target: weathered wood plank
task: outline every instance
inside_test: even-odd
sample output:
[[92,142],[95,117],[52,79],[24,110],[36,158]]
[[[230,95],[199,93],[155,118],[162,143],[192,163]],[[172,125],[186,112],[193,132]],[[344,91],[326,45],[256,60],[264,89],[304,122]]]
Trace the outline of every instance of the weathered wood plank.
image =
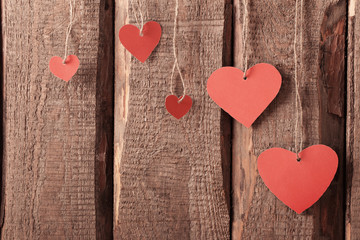
[[[0,192],[0,226],[3,226],[4,217],[5,209],[5,197],[4,199],[5,194],[5,190],[4,177],[3,172],[4,174],[3,150],[3,141],[4,137],[3,132],[3,115],[4,117],[3,110],[3,104],[0,104],[0,125],[1,138],[0,143],[1,141],[0,148],[1,155],[0,160]],[[3,99],[3,75],[4,77],[3,70],[3,52],[1,52],[0,57],[0,80],[1,82],[0,99]],[[1,36],[0,41],[0,45],[2,48],[3,44],[3,40]],[[0,7],[1,17],[2,15],[2,4],[0,0]],[[0,24],[0,31],[2,34],[2,24]]]
[[[164,104],[166,96],[169,94],[170,74],[173,62],[172,49],[173,23],[175,1],[141,1],[142,9],[146,20],[155,20],[161,23],[163,33],[159,45],[145,63],[141,63],[128,55],[118,41],[116,48],[116,92],[115,121],[117,132],[115,133],[114,234],[114,239],[229,239],[229,217],[224,194],[222,173],[220,124],[221,120],[221,111],[211,100],[206,92],[206,80],[214,70],[222,66],[224,27],[225,0],[207,1],[208,2],[183,0],[179,2],[179,22],[177,43],[180,68],[182,69],[188,89],[188,93],[195,101],[189,113],[179,121],[166,112]],[[129,13],[131,22],[134,22],[132,11],[128,9],[127,0],[121,0],[116,7],[116,33],[126,21]],[[180,95],[182,91],[180,79],[176,77],[176,93]]]
[[346,226],[346,239],[350,240],[360,239],[360,163],[359,159],[360,143],[358,139],[360,128],[360,117],[359,113],[360,105],[360,83],[359,79],[360,75],[360,70],[359,66],[360,62],[360,22],[359,18],[360,14],[360,2],[355,0],[349,0],[348,21],[348,39],[347,54],[348,58],[347,77],[347,109],[346,140],[347,144],[346,177]]
[[[328,145],[334,149],[339,156],[339,169],[333,182],[320,201],[301,215],[296,214],[277,199],[267,188],[263,183],[257,171],[257,156],[263,151],[272,147],[280,147],[294,151],[295,104],[293,47],[295,8],[295,1],[284,0],[278,1],[269,1],[255,0],[250,2],[250,19],[247,52],[250,66],[260,62],[272,63],[281,72],[283,79],[283,83],[279,94],[274,101],[255,123],[252,128],[247,129],[238,123],[234,124],[233,139],[233,221],[232,235],[233,239],[342,239],[344,235],[343,190],[344,150],[344,115],[345,45],[346,1],[342,0],[313,1],[304,1],[302,33],[298,27],[298,72],[304,117],[302,131],[305,138],[304,147],[320,143]],[[235,66],[242,68],[242,54],[244,50],[242,46],[242,20],[243,8],[242,1],[235,1],[235,33],[234,38]],[[301,14],[298,22],[301,23]]]
[[[112,52],[111,46],[99,42],[107,39],[102,35],[99,39],[99,34],[108,34],[106,27],[100,31],[99,27],[110,21],[107,17],[99,18],[100,12],[105,13],[106,1],[94,0],[76,1],[75,11],[76,19],[69,41],[69,53],[76,54],[81,62],[78,72],[71,81],[67,83],[53,76],[48,69],[49,59],[54,55],[62,56],[64,52],[65,33],[69,17],[69,0],[44,1],[2,0],[2,24],[4,63],[4,94],[3,99],[4,113],[3,117],[4,127],[4,170],[3,174],[5,206],[4,221],[1,231],[2,239],[95,239],[100,233],[111,237],[111,220],[110,231],[104,218],[108,217],[108,210],[97,208],[95,204],[103,204],[104,196],[108,196],[104,174],[109,174],[104,165],[111,157],[112,133],[102,132],[111,129],[111,120],[104,119],[112,115],[111,95],[105,97],[107,93],[111,94],[111,71],[108,76],[104,71],[111,70]],[[97,92],[97,87],[106,88]],[[104,167],[95,173],[95,168]],[[99,45],[104,51],[99,53]]]

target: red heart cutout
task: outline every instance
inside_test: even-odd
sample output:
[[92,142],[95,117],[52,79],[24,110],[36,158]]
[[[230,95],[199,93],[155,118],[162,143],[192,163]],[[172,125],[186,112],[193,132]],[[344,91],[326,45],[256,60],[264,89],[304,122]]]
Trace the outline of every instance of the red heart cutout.
[[323,194],[329,186],[336,173],[338,165],[338,157],[334,150],[327,146],[323,145],[314,145],[305,149],[299,153],[300,161],[297,161],[297,154],[282,148],[272,148],[265,151],[258,156],[258,171],[265,184],[276,197],[289,207],[299,214],[314,204]]
[[170,95],[168,96],[167,97],[165,103],[167,111],[176,118],[179,119],[185,115],[190,109],[192,105],[192,99],[187,94],[182,101],[178,101],[182,98],[180,96],[179,98],[174,95]]
[[238,121],[249,128],[252,124],[271,102],[279,92],[281,85],[281,75],[275,67],[269,64],[261,63],[252,67],[246,71],[246,80],[243,79],[243,71],[233,67],[224,67],[219,69],[212,73],[207,82],[207,90],[209,95],[216,104]]
[[129,24],[125,25],[120,29],[119,34],[119,38],[124,47],[134,56],[141,62],[145,62],[159,42],[161,35],[161,28],[160,24],[154,21],[150,21],[145,24],[142,31],[142,37],[140,34],[140,30],[136,26]]
[[66,59],[65,63],[63,63],[63,59],[61,57],[55,56],[50,59],[49,66],[51,72],[57,77],[67,82],[72,78],[77,71],[79,67],[80,62],[76,55],[69,55]]

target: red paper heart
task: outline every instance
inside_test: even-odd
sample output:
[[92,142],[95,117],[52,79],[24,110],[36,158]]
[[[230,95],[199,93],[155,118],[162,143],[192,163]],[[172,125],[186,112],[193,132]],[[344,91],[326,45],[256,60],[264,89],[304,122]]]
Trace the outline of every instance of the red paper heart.
[[121,42],[126,49],[141,62],[145,62],[159,42],[161,35],[161,28],[160,24],[154,21],[150,21],[145,24],[142,31],[142,37],[140,34],[140,30],[136,26],[129,24],[125,25],[120,29],[119,33],[119,37]]
[[167,111],[176,118],[179,119],[185,115],[190,109],[192,105],[192,99],[187,94],[182,101],[178,101],[182,98],[180,96],[179,98],[174,95],[170,95],[168,96],[167,97],[165,103]]
[[246,75],[246,80],[243,79],[243,71],[233,67],[224,67],[219,69],[212,73],[207,82],[207,90],[209,95],[216,104],[238,121],[249,128],[252,124],[271,102],[280,90],[281,82],[281,75],[275,67],[269,64],[263,63],[259,63],[247,70]]
[[265,184],[276,197],[289,207],[299,214],[314,204],[323,194],[329,186],[337,170],[338,164],[338,158],[336,153],[330,147],[323,145],[314,145],[305,149],[299,153],[300,161],[297,161],[297,155],[290,151],[280,148],[272,148],[265,151],[258,156],[258,171]]
[[50,59],[49,66],[51,72],[57,77],[67,82],[72,78],[77,71],[79,67],[80,62],[76,55],[69,55],[66,59],[65,63],[63,63],[63,59],[61,57],[55,56]]

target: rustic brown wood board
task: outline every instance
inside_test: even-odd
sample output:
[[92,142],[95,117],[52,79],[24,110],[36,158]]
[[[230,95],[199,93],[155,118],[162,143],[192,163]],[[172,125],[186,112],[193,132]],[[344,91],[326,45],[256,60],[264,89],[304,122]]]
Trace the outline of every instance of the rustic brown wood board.
[[[21,0],[9,1],[2,0],[1,5],[2,11],[3,72],[3,134],[1,235],[3,239],[91,239],[112,236],[112,206],[111,170],[106,178],[106,162],[112,163],[113,128],[112,91],[113,81],[112,72],[113,56],[113,31],[111,27],[113,21],[111,12],[110,26],[102,28],[108,19],[105,5],[112,7],[111,1],[77,1],[75,7],[76,17],[69,43],[69,52],[77,54],[82,64],[77,74],[68,84],[56,78],[48,70],[48,60],[55,55],[63,56],[64,51],[65,33],[69,17],[69,1],[25,1]],[[106,188],[110,188],[111,195],[107,195]]]
[[[165,97],[170,94],[170,76],[173,63],[172,42],[175,0],[140,0],[145,21],[154,20],[161,24],[162,36],[159,44],[146,62],[142,63],[130,55],[119,42],[118,31],[126,23],[136,23],[130,0],[76,0],[76,19],[69,39],[69,54],[76,54],[80,60],[80,67],[76,75],[67,83],[55,77],[49,72],[48,63],[51,56],[62,56],[64,52],[65,33],[69,17],[69,0],[1,0],[2,56],[2,118],[1,205],[0,217],[1,239],[353,239],[360,239],[360,204],[359,125],[360,89],[359,85],[360,23],[356,17],[360,12],[360,2],[355,0],[304,0],[304,7],[298,17],[298,75],[304,116],[303,121],[304,147],[321,143],[332,147],[339,155],[339,168],[331,185],[319,201],[300,215],[288,208],[272,194],[264,184],[257,171],[257,156],[270,147],[280,147],[294,151],[295,103],[293,44],[294,38],[295,0],[249,0],[249,26],[246,49],[243,48],[243,0],[179,0],[177,51],[180,67],[193,102],[190,112],[178,121],[165,110]],[[279,95],[248,130],[224,112],[209,98],[206,89],[207,79],[213,71],[223,66],[243,67],[243,53],[248,55],[248,67],[260,62],[271,63],[281,72],[283,82]],[[182,88],[180,78],[175,76],[175,94],[182,95]]]
[[[258,174],[256,159],[261,152],[272,147],[281,147],[294,151],[295,111],[295,96],[293,46],[294,36],[295,6],[294,1],[260,1],[251,1],[250,10],[250,24],[249,43],[247,47],[248,56],[250,66],[259,62],[271,63],[281,72],[283,80],[280,92],[276,98],[254,124],[251,129],[246,129],[235,121],[233,137],[233,211],[232,233],[233,239],[249,239],[255,236],[260,239],[342,239],[344,235],[344,185],[343,176],[344,167],[345,135],[344,114],[345,62],[344,57],[345,47],[346,1],[306,1],[303,12],[299,17],[299,22],[303,14],[302,39],[298,36],[298,74],[304,117],[303,121],[305,141],[304,147],[320,143],[325,144],[333,148],[339,154],[339,169],[330,187],[319,201],[310,209],[299,215],[280,202],[266,187]],[[234,53],[242,52],[242,2],[235,1],[235,12]],[[241,54],[234,54],[234,66],[242,67]]]

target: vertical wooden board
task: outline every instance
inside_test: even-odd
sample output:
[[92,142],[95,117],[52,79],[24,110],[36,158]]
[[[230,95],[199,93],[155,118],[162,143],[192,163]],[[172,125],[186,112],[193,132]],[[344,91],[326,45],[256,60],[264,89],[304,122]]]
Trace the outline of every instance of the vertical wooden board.
[[[114,133],[114,179],[113,226],[113,235],[118,238],[121,239],[121,233],[119,233],[119,228],[117,224],[119,223],[120,193],[122,186],[120,179],[121,175],[120,176],[121,159],[124,148],[124,140],[126,127],[126,123],[128,118],[129,92],[129,81],[130,65],[131,56],[121,44],[119,40],[118,33],[120,27],[128,23],[128,5],[129,1],[116,1],[115,6],[115,35],[114,33],[115,41],[115,62],[114,60],[115,68],[115,86],[114,126],[115,126]],[[123,236],[124,239],[127,236]]]
[[360,239],[360,163],[359,158],[360,144],[358,138],[360,127],[360,114],[359,116],[360,100],[359,92],[360,90],[360,84],[359,80],[360,74],[360,70],[359,66],[360,60],[360,23],[359,19],[360,9],[360,2],[355,0],[349,1],[348,20],[348,49],[347,88],[347,129],[346,133],[347,147],[346,176],[346,226],[346,239],[350,240]]
[[[5,201],[4,197],[4,193],[5,187],[3,183],[4,175],[3,176],[4,169],[3,154],[3,118],[4,114],[3,108],[3,104],[0,104],[0,126],[1,138],[0,143],[1,141],[0,148],[1,155],[0,160],[0,190],[1,188],[0,197],[0,226],[3,226]],[[0,93],[0,99],[3,100],[3,52],[1,52],[0,59],[0,74],[1,74],[0,79],[1,85],[0,83],[1,88]],[[0,41],[0,45],[2,48],[3,44],[3,40],[1,36]],[[0,24],[0,31],[2,34],[2,24]],[[2,4],[0,0],[0,12],[2,8]]]
[[[229,217],[224,194],[221,164],[220,123],[221,111],[210,99],[206,92],[206,82],[211,73],[222,65],[224,24],[224,11],[225,1],[199,1],[179,0],[178,34],[177,44],[179,64],[188,87],[187,94],[191,96],[194,102],[190,112],[180,120],[176,120],[165,110],[165,97],[170,94],[170,75],[173,62],[172,47],[173,24],[175,1],[141,1],[142,10],[146,20],[156,20],[162,25],[162,36],[160,43],[147,61],[143,63],[128,55],[120,44],[116,42],[116,92],[115,121],[116,131],[115,135],[114,230],[114,238],[119,239],[229,239]],[[134,22],[133,13],[126,0],[121,0],[116,7],[116,32],[129,19]],[[175,77],[176,94],[181,95],[182,91],[180,77]],[[129,8],[128,12],[123,10]]]
[[283,81],[280,93],[249,130],[236,122],[233,131],[233,211],[232,234],[233,239],[342,239],[344,235],[343,184],[345,128],[344,123],[345,49],[346,1],[342,0],[313,1],[304,1],[304,8],[298,19],[297,59],[299,85],[303,111],[303,120],[304,148],[314,144],[325,144],[333,148],[339,156],[339,169],[330,187],[315,205],[301,214],[297,214],[286,206],[274,196],[264,184],[257,170],[257,156],[267,148],[280,147],[294,151],[295,108],[294,61],[293,41],[294,37],[295,1],[284,0],[278,1],[249,1],[249,29],[247,48],[243,49],[242,33],[243,1],[235,1],[234,59],[236,67],[243,68],[242,55],[246,51],[250,67],[257,63],[264,62],[272,64],[280,71]]
[[105,1],[95,0],[76,1],[75,10],[76,19],[69,40],[69,54],[76,54],[80,60],[80,67],[76,75],[67,83],[53,76],[49,71],[48,64],[51,57],[56,55],[62,57],[64,53],[65,33],[69,20],[69,0],[42,1],[2,0],[2,24],[4,63],[4,94],[3,98],[4,114],[4,169],[3,184],[5,184],[4,199],[5,205],[4,222],[1,228],[2,239],[96,239],[96,228],[104,227],[102,223],[96,226],[96,218],[104,215],[95,209],[95,203],[100,201],[104,187],[97,181],[99,188],[95,188],[95,167],[102,164],[95,164],[96,160],[102,161],[106,152],[101,148],[96,148],[95,143],[105,143],[98,132],[107,128],[97,126],[97,120],[100,114],[99,107],[104,108],[108,99],[99,104],[104,90],[97,96],[98,81],[109,82],[109,77],[97,71],[101,63],[108,67],[109,63],[98,61],[108,59],[106,53],[99,52],[99,34],[106,30],[99,30],[99,7],[105,7]]

